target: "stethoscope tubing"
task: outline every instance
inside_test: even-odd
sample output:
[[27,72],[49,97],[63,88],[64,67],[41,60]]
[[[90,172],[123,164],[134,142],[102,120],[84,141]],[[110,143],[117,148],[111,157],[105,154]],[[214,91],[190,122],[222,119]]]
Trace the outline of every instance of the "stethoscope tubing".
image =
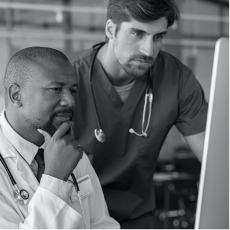
[[[96,103],[94,96],[92,82],[92,73],[96,57],[98,52],[99,52],[99,48],[95,50],[92,59],[89,71],[89,75],[90,91],[91,97],[93,101],[93,104],[94,112],[97,124],[99,130],[101,130],[101,128],[98,116],[97,114]],[[94,46],[94,47],[98,46],[102,47],[105,43],[106,42],[101,42],[103,43],[100,43]]]
[[[142,118],[142,128],[141,133],[138,133],[132,128],[129,129],[129,132],[136,135],[140,137],[146,137],[148,136],[147,132],[150,122],[152,110],[153,94],[153,92],[150,86],[151,86],[151,78],[149,77],[148,83],[145,94],[145,99],[143,111]],[[148,117],[146,127],[145,125],[145,121],[146,113],[147,104],[149,101],[149,106]],[[144,125],[145,127],[144,129]]]
[[7,174],[8,174],[13,185],[14,187],[16,184],[16,183],[8,167],[1,154],[0,155],[0,160],[4,167],[7,172]]
[[142,123],[142,133],[144,131],[145,132],[144,126],[145,120],[146,109],[148,96],[149,96],[147,91],[146,89],[145,100],[143,112]]
[[[147,134],[147,131],[150,123],[152,108],[153,94],[153,93],[151,89],[149,89],[148,97],[149,101],[149,111],[148,118],[145,130],[143,129],[145,128],[141,129],[145,131],[143,132]],[[145,112],[143,116],[144,118],[145,114]]]
[[11,173],[8,167],[1,154],[0,155],[0,160],[4,167],[15,189],[13,193],[13,195],[15,199],[16,203],[17,201],[19,202],[23,201],[23,204],[25,204],[29,198],[29,193],[25,190],[24,189],[20,190]]

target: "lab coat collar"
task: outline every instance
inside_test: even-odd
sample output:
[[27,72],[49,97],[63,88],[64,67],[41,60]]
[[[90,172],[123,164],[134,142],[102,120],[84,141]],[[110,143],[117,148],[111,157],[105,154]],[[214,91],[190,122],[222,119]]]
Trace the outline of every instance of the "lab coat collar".
[[[16,164],[17,170],[21,172],[21,174],[22,178],[26,181],[29,186],[36,191],[39,184],[28,163],[28,159],[30,161],[30,158],[27,157],[30,153],[29,151],[31,150],[31,155],[34,157],[38,149],[37,145],[36,148],[34,147],[32,143],[31,144],[30,142],[28,146],[25,146],[28,142],[15,132],[9,124],[6,119],[4,111],[3,111],[0,117],[0,152],[3,158],[15,158],[17,159],[12,161]],[[27,161],[25,158],[24,160],[24,155],[27,159]],[[22,146],[19,145],[22,144]],[[23,155],[20,154],[22,153]]]
[[38,151],[39,147],[30,142],[26,140],[17,133],[11,126],[8,122],[5,114],[5,110],[4,110],[1,115],[0,120],[2,131],[4,135],[8,140],[11,144],[17,151],[27,162],[30,165],[35,156]]

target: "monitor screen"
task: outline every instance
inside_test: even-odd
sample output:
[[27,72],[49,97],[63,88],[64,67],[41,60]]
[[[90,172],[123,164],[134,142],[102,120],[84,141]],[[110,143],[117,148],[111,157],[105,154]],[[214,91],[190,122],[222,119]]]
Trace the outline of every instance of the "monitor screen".
[[195,228],[198,229],[229,229],[229,38],[221,38],[216,43],[214,57],[209,104],[207,120],[202,164],[199,188],[199,192],[197,206]]

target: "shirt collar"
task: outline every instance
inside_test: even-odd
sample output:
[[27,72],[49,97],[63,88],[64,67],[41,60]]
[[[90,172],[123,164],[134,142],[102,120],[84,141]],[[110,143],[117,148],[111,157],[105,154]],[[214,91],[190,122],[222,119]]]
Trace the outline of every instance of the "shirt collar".
[[26,160],[29,165],[31,164],[34,158],[38,151],[39,147],[32,143],[28,141],[19,135],[11,126],[8,122],[6,117],[5,114],[5,109],[0,116],[0,121],[2,129],[3,134],[14,147],[21,156]]

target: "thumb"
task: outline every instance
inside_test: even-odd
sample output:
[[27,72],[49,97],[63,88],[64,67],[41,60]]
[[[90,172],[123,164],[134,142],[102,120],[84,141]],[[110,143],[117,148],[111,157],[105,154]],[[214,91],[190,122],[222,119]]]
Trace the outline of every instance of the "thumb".
[[36,130],[43,135],[44,139],[44,140],[45,143],[49,142],[50,138],[51,140],[51,135],[46,132],[46,131],[39,129]]

